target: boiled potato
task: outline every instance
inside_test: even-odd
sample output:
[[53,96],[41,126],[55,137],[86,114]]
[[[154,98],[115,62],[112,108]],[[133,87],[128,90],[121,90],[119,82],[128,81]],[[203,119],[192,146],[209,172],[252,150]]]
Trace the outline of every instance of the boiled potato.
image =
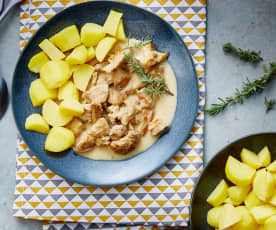
[[103,28],[104,32],[113,36],[116,36],[117,29],[121,18],[123,15],[122,13],[112,10],[111,10],[104,24]]
[[126,37],[124,29],[123,21],[121,18],[117,29],[116,36],[117,39],[123,41],[123,42],[127,40]]
[[53,101],[50,99],[48,99],[44,104],[42,108],[42,115],[45,120],[52,126],[63,126],[67,124],[71,121],[73,117],[72,115],[68,115],[61,112],[58,105]]
[[60,87],[69,79],[71,75],[71,71],[69,65],[65,61],[57,60],[55,61],[50,61],[43,66],[40,71],[40,77],[43,82],[47,88],[52,89]]
[[88,52],[85,46],[83,45],[80,46],[75,48],[72,52],[66,59],[67,62],[72,65],[79,64],[84,64],[87,60]]
[[33,56],[30,60],[28,64],[28,68],[31,72],[38,73],[39,73],[40,70],[42,66],[48,62],[49,60],[47,56],[44,52],[41,52]]
[[64,58],[65,58],[65,56],[58,48],[54,46],[55,45],[48,40],[49,39],[44,39],[39,45],[40,48],[49,56],[51,60],[60,60]]
[[242,204],[242,201],[235,201],[229,197],[227,197],[224,201],[225,204],[232,204],[234,206],[238,206]]
[[66,99],[62,101],[59,107],[61,112],[65,114],[75,116],[79,116],[83,114],[84,113],[84,109],[82,105],[76,100],[72,98],[66,98]]
[[274,179],[270,173],[265,170],[267,169],[261,169],[256,172],[256,175],[253,182],[253,190],[256,195],[259,199],[263,201],[267,201],[272,196],[275,191],[274,189],[275,185],[275,183]]
[[227,193],[228,186],[224,179],[220,181],[220,182],[208,197],[207,200],[208,203],[213,206],[218,206],[223,203],[223,202],[226,198],[228,194]]
[[25,129],[28,130],[34,131],[45,134],[48,134],[49,130],[49,126],[47,122],[45,120],[40,114],[32,114],[28,116],[25,122]]
[[87,51],[88,51],[87,56],[87,61],[89,61],[93,59],[94,57],[95,59],[96,54],[95,50],[93,46],[92,46],[90,47],[89,47]]
[[264,225],[258,225],[258,226],[257,230],[264,230]]
[[259,161],[261,162],[262,166],[266,167],[267,166],[271,163],[271,155],[269,150],[267,146],[265,146],[258,154]]
[[265,205],[257,206],[258,207],[253,207],[250,211],[253,216],[255,220],[258,224],[264,224],[265,221],[272,216],[276,214],[276,208],[270,205],[266,204]]
[[65,52],[81,44],[81,41],[78,29],[76,26],[77,25],[72,25],[65,28],[50,38],[49,40],[55,45],[63,52]]
[[241,217],[241,219],[237,224],[233,226],[233,230],[255,230],[259,227],[258,226],[251,214],[245,206],[239,206],[235,208],[235,211],[240,213]]
[[55,89],[48,89],[45,85],[40,79],[35,79],[31,84],[29,89],[29,93],[32,104],[34,107],[38,106],[42,104],[48,99],[55,99],[57,96],[57,90]]
[[261,167],[262,165],[260,161],[259,160],[258,156],[253,152],[245,148],[243,148],[241,152],[241,156],[242,162],[243,162],[247,164],[253,168],[257,169]]
[[72,81],[68,81],[68,82],[63,85],[63,86],[58,89],[58,100],[63,100],[68,98],[72,98],[77,100],[78,102],[79,100],[79,94],[78,90],[75,85],[74,85]]
[[226,176],[230,181],[236,185],[245,186],[247,186],[251,184],[253,180],[255,173],[256,170],[249,166],[243,163],[242,163],[233,157],[231,156],[229,156],[226,163],[225,170]]
[[71,147],[74,143],[75,139],[74,135],[72,131],[66,128],[62,127],[53,127],[50,131],[46,139],[45,144],[45,149],[52,152],[61,152]]
[[79,90],[84,91],[85,91],[89,82],[90,78],[91,78],[94,71],[94,69],[91,65],[85,64],[83,65],[81,65],[74,71],[73,76],[73,80],[75,85]]
[[264,202],[259,199],[254,192],[255,191],[251,191],[247,196],[244,201],[245,205],[248,209],[250,209],[254,207],[259,206],[264,204]]
[[208,211],[207,216],[207,221],[209,225],[215,228],[218,228],[219,227],[219,223],[220,215],[223,214],[223,207],[225,206],[220,206],[212,208]]
[[276,193],[275,190],[272,196],[269,200],[268,202],[273,205],[276,206]]
[[105,34],[103,27],[97,24],[91,23],[86,23],[81,29],[81,40],[83,44],[87,47],[96,46],[100,40],[104,38]]
[[276,171],[276,160],[274,160],[267,168],[268,171],[271,172],[275,173]]
[[233,205],[229,204],[225,204],[223,208],[223,215],[220,216],[219,223],[219,229],[226,229],[234,225],[240,221],[241,220],[241,216],[240,212],[236,211],[236,209]]
[[108,53],[112,48],[116,41],[116,39],[112,37],[106,37],[102,39],[98,44],[96,48],[96,59],[101,62],[104,60]]
[[276,228],[276,215],[272,216],[265,221],[264,226],[264,230],[275,230]]
[[251,188],[251,186],[232,186],[228,188],[228,194],[229,196],[233,201],[242,203],[245,199],[249,192]]

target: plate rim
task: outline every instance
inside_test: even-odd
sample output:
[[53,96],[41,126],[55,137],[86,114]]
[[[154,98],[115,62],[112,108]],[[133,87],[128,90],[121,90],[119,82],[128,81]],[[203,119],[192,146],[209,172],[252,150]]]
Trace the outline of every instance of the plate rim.
[[[124,2],[117,1],[111,0],[103,1],[105,0],[96,0],[94,1],[89,1],[76,4],[65,8],[54,15],[43,24],[31,37],[27,42],[27,43],[21,51],[20,49],[20,54],[16,62],[12,76],[11,93],[11,105],[12,115],[16,125],[17,131],[20,135],[27,146],[36,157],[46,166],[52,171],[56,174],[67,180],[88,186],[109,187],[129,184],[140,180],[155,172],[164,165],[176,154],[186,141],[189,137],[197,117],[197,113],[199,106],[199,84],[193,59],[183,39],[173,27],[164,19],[158,15],[148,10],[138,6]],[[181,142],[176,151],[172,151],[168,156],[168,157],[161,162],[158,167],[155,167],[151,170],[145,173],[141,176],[119,183],[98,184],[96,183],[87,183],[82,181],[71,179],[71,177],[65,176],[61,174],[56,172],[56,170],[48,166],[48,164],[40,159],[39,155],[31,150],[28,145],[21,133],[17,120],[15,117],[14,104],[14,87],[15,77],[16,71],[19,65],[19,62],[35,37],[37,33],[53,21],[54,21],[57,16],[65,11],[69,10],[76,7],[89,4],[99,3],[104,4],[108,2],[112,4],[117,4],[143,11],[150,14],[154,17],[156,17],[168,26],[174,35],[179,39],[187,53],[188,58],[192,65],[193,77],[196,83],[196,104],[195,109],[196,110],[192,111],[193,117],[191,124],[187,127],[188,132]],[[93,160],[92,158],[87,160]]]

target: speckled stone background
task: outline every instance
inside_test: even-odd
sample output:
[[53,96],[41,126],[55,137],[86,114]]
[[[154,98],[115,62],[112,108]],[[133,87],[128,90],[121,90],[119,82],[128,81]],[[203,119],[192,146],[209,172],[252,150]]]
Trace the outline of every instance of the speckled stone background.
[[[247,48],[252,48],[263,51],[263,55],[267,64],[270,61],[276,61],[276,22],[275,18],[276,6],[276,0],[245,0],[241,1],[229,0],[208,0],[208,7],[207,53],[207,106],[215,102],[218,96],[225,97],[233,94],[235,87],[240,87],[242,81],[260,76],[263,71],[262,67],[264,63],[254,66],[241,62],[228,55],[224,55],[221,49],[222,44],[229,41],[240,47]],[[244,105],[236,105],[226,111],[222,114],[216,117],[212,117],[206,116],[205,145],[205,164],[218,151],[233,140],[251,134],[261,132],[276,131],[276,109],[265,115],[264,100],[265,96],[276,98],[276,80],[273,80],[263,94],[255,96],[246,101]],[[12,206],[15,178],[15,166],[16,130],[10,107],[7,113],[0,121],[0,146],[1,150],[0,171],[0,230],[37,230],[41,229],[41,223],[33,221],[18,219],[12,217]],[[13,70],[19,53],[18,42],[19,44],[19,9],[15,8],[0,26],[0,72],[7,81],[10,89]]]

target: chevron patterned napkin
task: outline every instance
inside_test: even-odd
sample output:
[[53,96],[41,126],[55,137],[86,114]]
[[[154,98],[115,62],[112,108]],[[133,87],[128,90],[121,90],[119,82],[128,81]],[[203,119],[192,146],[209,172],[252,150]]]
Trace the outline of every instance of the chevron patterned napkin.
[[[163,226],[187,226],[189,217],[189,206],[192,190],[203,166],[203,136],[205,93],[205,81],[204,76],[205,54],[206,4],[205,0],[129,0],[125,2],[140,6],[158,15],[168,21],[178,32],[182,37],[193,58],[198,78],[200,97],[199,108],[194,126],[187,141],[173,158],[157,172],[137,182],[125,186],[109,187],[89,187],[68,181],[55,174],[43,164],[39,160],[27,147],[19,135],[17,139],[17,157],[15,197],[13,211],[13,216],[29,219],[43,220],[43,230],[52,230],[115,229],[126,230],[159,229]],[[20,21],[20,48],[22,49],[35,31],[49,18],[64,8],[83,1],[84,0],[51,0],[47,1],[35,0],[26,0],[21,4]]]

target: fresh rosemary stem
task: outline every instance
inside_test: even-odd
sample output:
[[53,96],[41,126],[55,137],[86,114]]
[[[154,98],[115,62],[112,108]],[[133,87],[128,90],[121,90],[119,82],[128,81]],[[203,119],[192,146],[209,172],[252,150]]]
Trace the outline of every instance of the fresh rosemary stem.
[[210,108],[206,108],[205,111],[211,115],[214,116],[220,113],[226,109],[229,105],[238,104],[236,103],[242,104],[245,98],[249,98],[251,96],[262,92],[271,79],[276,76],[276,62],[271,62],[270,64],[270,68],[268,71],[266,67],[265,67],[263,76],[252,81],[247,80],[247,82],[244,82],[241,90],[237,89],[235,95],[230,97],[226,97],[225,99],[219,97],[218,99],[220,103],[214,104],[212,104]]
[[234,47],[231,43],[227,43],[223,45],[223,48],[224,52],[231,53],[232,53],[237,56],[242,60],[244,60],[253,63],[257,63],[263,60],[264,59],[260,56],[261,52],[259,50],[258,52],[249,50],[243,50],[240,48],[238,48]]
[[267,113],[274,108],[275,104],[276,104],[276,100],[274,99],[268,99],[266,96],[265,99],[265,103],[264,101],[266,108],[266,113]]

